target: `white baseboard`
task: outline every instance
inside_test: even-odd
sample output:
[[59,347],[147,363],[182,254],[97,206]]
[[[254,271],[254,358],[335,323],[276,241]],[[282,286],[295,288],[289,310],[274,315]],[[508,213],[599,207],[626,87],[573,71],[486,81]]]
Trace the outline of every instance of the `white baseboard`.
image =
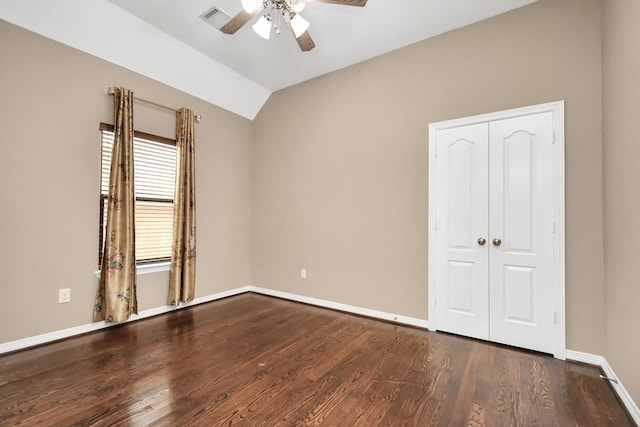
[[142,311],[136,315],[132,315],[128,320],[118,323],[108,323],[104,321],[90,323],[70,328],[21,339],[0,344],[0,354],[11,352],[38,345],[40,345],[67,338],[111,327],[125,323],[131,322],[181,309],[191,306],[216,300],[243,293],[248,292],[250,287],[244,287],[222,292],[207,296],[198,298],[186,303],[183,303],[177,306],[164,306]]
[[428,321],[420,319],[379,311],[334,302],[310,297],[262,288],[254,286],[249,286],[250,291],[261,294],[304,303],[312,305],[336,310],[350,313],[412,326],[428,329]]
[[616,375],[614,371],[604,357],[578,351],[566,350],[566,359],[599,366],[607,378],[618,380],[609,382],[617,394],[623,404],[637,425],[640,425],[640,410]]
[[108,323],[103,321],[85,324],[70,328],[21,339],[0,344],[0,354],[11,352],[75,336],[150,317],[170,312],[192,306],[248,292],[253,292],[308,304],[394,322],[428,329],[428,322],[424,320],[349,305],[288,293],[252,286],[238,288],[195,299],[177,306],[164,306],[142,311],[136,315],[132,315],[128,320],[118,323]]

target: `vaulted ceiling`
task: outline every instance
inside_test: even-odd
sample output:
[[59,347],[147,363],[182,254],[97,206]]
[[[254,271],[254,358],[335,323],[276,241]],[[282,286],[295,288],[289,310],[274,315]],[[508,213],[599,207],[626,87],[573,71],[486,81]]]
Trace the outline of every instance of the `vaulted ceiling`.
[[348,66],[388,52],[531,3],[537,0],[369,0],[364,8],[309,1],[301,14],[311,25],[308,30],[316,45],[312,51],[302,53],[288,28],[265,41],[250,29],[258,14],[234,35],[224,34],[199,17],[214,6],[231,17],[243,9],[239,0],[60,0],[54,2],[38,0],[1,0],[0,5],[0,18],[160,81],[248,118],[253,119],[272,92]]

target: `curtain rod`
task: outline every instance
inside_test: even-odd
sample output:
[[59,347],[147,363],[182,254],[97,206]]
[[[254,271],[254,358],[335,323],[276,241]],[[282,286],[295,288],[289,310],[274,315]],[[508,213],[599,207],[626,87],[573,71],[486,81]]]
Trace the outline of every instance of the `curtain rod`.
[[[162,108],[177,112],[177,110],[173,108],[141,98],[134,96],[133,98],[136,100],[149,104]],[[113,87],[108,87],[107,92],[108,95],[114,95],[114,91]],[[202,117],[201,115],[194,115],[195,119],[198,123],[201,121]]]

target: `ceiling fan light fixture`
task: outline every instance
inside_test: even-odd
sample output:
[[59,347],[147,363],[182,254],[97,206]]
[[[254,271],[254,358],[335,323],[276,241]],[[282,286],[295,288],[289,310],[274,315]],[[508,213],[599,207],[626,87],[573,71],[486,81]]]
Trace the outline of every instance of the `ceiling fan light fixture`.
[[269,15],[265,15],[258,19],[258,20],[252,27],[255,32],[261,37],[268,40],[270,38],[271,26],[271,19]]
[[243,7],[246,12],[250,13],[255,12],[261,5],[262,7],[263,1],[261,0],[241,0],[242,7]]
[[297,13],[291,20],[291,26],[293,30],[294,34],[296,38],[300,37],[308,28],[311,24],[299,15]]

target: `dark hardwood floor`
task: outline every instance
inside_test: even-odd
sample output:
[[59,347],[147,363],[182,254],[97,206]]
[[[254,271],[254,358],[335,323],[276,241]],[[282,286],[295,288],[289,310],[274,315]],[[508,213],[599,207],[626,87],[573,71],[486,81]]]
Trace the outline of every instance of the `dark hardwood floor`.
[[596,367],[560,361],[551,357],[459,337],[400,326],[254,294],[245,294],[36,348],[0,356],[0,425],[113,426],[316,426],[633,426],[633,423]]

